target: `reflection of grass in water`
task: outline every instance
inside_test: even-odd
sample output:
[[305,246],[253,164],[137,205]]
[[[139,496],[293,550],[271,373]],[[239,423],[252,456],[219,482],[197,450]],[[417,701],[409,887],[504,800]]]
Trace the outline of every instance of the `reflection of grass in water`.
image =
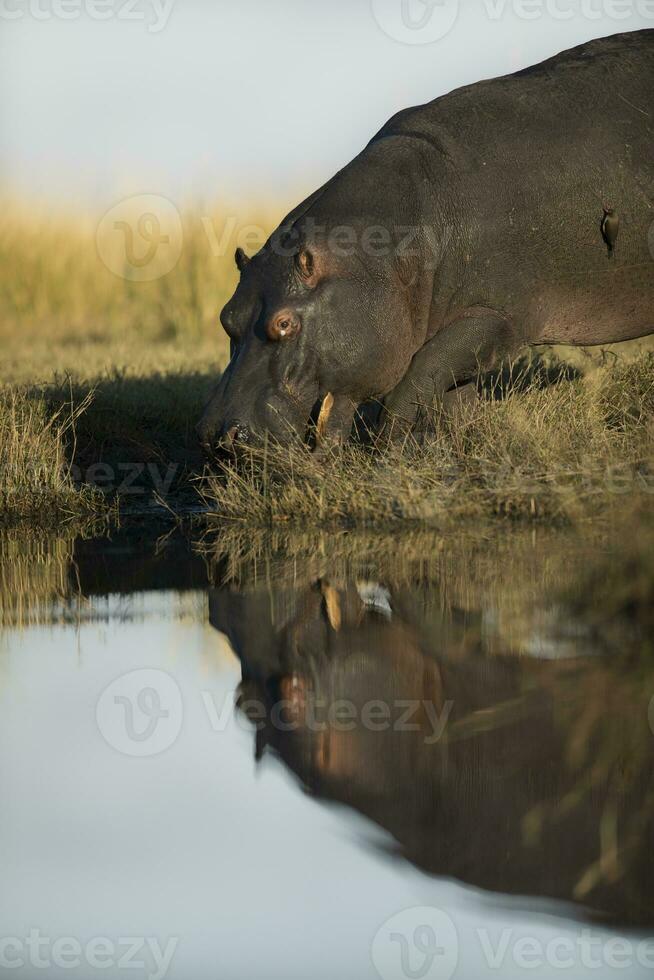
[[553,803],[544,803],[526,815],[523,827],[526,841],[535,846],[548,825],[563,822],[593,797],[602,799],[602,808],[597,827],[588,830],[596,836],[597,858],[580,874],[575,887],[575,899],[587,899],[595,890],[626,876],[652,829],[654,821],[654,791],[651,787],[652,774],[653,734],[648,723],[648,704],[654,688],[654,666],[646,643],[640,645],[633,636],[625,646],[626,661],[619,655],[577,664],[562,663],[542,680],[550,692],[555,708],[555,723],[564,738],[566,751],[565,760],[571,779],[571,788],[563,798]]
[[[591,790],[597,779],[610,780],[614,796],[606,804],[600,829],[600,854],[596,864],[587,869],[577,886],[578,895],[585,896],[605,878],[615,878],[622,875],[644,833],[654,820],[654,790],[651,786],[651,763],[654,734],[648,714],[649,703],[654,694],[654,538],[649,527],[640,527],[612,554],[608,554],[586,572],[584,587],[570,604],[573,614],[588,624],[597,642],[608,653],[605,669],[595,675],[594,704],[583,705],[573,724],[574,737],[569,742],[570,765],[585,774],[576,792],[577,798]],[[620,799],[640,782],[650,785],[641,805],[636,811],[625,814],[621,825],[619,821]],[[595,747],[592,765],[589,749]]]
[[571,613],[586,623],[601,646],[610,653],[623,656],[624,632],[637,635],[642,644],[643,657],[637,662],[649,662],[654,668],[654,537],[652,523],[653,511],[648,507],[637,522],[624,526],[623,537],[611,541],[599,560],[586,569],[581,590],[568,601]]
[[[25,534],[23,529],[0,531],[0,629],[56,625],[75,626],[119,618],[122,623],[149,616],[188,623],[203,623],[206,617],[206,596],[195,579],[192,588],[180,591],[167,581],[157,587],[157,575],[161,570],[148,552],[128,551],[123,556],[126,577],[140,561],[150,573],[138,578],[132,589],[119,573],[120,563],[110,564],[110,569],[98,583],[92,572],[90,582],[86,575],[89,567],[96,559],[102,566],[104,540],[90,541],[91,555],[81,547],[82,559],[76,549],[81,540],[72,534]],[[165,544],[161,541],[152,545],[153,549]],[[161,558],[160,566],[172,558]],[[92,524],[86,529],[91,534]]]
[[70,601],[75,591],[72,585],[74,581],[73,548],[73,539],[69,537],[27,537],[16,532],[5,532],[0,535],[0,626],[22,628],[51,622],[55,609]]
[[[324,578],[337,582],[358,579],[377,581],[395,589],[413,588],[440,605],[448,615],[469,613],[469,630],[482,630],[485,653],[538,652],[541,647],[574,650],[595,645],[590,627],[563,604],[587,588],[586,576],[608,548],[617,549],[637,531],[642,540],[649,508],[626,507],[623,521],[586,523],[571,528],[496,522],[447,524],[440,530],[404,525],[390,534],[382,530],[299,531],[283,528],[254,530],[236,523],[221,526],[219,533],[208,532],[199,546],[213,568],[214,579],[247,589],[254,586],[287,587]],[[483,620],[473,617],[483,609]]]
[[225,475],[210,480],[204,496],[216,520],[268,526],[391,526],[401,521],[441,525],[465,519],[484,520],[499,516],[530,520],[579,521],[607,510],[622,508],[625,493],[643,496],[654,491],[654,423],[654,355],[645,353],[632,362],[610,360],[579,379],[542,387],[536,369],[529,380],[509,385],[504,400],[486,398],[460,407],[453,417],[441,416],[433,438],[423,447],[408,441],[403,448],[376,452],[350,447],[325,461],[302,450],[270,446],[251,453],[238,472],[228,469]]
[[[198,546],[221,580],[245,587],[258,581],[283,586],[327,576],[337,581],[366,576],[397,586],[437,583],[447,589],[450,603],[474,606],[497,594],[526,586],[531,591],[540,581],[541,587],[560,582],[562,549],[569,550],[577,535],[568,529],[540,527],[534,529],[485,523],[481,525],[463,524],[455,530],[448,528],[441,530],[416,528],[410,525],[390,535],[380,530],[326,530],[252,529],[236,524],[222,527],[219,534],[206,532]],[[594,542],[605,537],[599,528],[593,536],[579,539]],[[568,562],[567,572],[574,567]]]
[[576,883],[575,898],[582,900],[604,884],[621,879],[636,859],[644,837],[651,833],[654,820],[654,790],[651,786],[654,737],[648,707],[654,692],[654,536],[651,523],[624,529],[618,544],[615,540],[585,569],[573,592],[561,585],[558,590],[564,612],[588,629],[594,647],[605,656],[595,658],[592,663],[564,663],[545,681],[551,684],[558,725],[565,734],[567,766],[575,777],[574,786],[564,798],[551,806],[543,805],[526,817],[525,834],[535,843],[546,821],[560,821],[603,787],[605,800],[597,832],[598,859],[586,869]]

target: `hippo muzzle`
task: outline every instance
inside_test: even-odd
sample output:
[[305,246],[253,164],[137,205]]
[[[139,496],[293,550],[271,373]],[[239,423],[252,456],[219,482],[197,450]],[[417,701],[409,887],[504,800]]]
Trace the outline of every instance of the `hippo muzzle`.
[[258,371],[252,372],[247,369],[247,358],[243,354],[243,363],[238,366],[238,354],[230,363],[212,396],[196,429],[201,446],[209,457],[225,453],[234,454],[244,449],[260,447],[266,439],[281,444],[304,441],[310,426],[312,414],[318,395],[318,384],[307,370],[303,385],[292,385],[283,381],[278,387],[272,384],[264,363],[260,363]]

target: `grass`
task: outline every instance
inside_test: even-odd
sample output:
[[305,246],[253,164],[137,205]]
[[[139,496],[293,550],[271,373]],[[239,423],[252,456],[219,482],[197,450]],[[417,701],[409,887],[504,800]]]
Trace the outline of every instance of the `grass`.
[[[0,369],[0,458],[4,461],[0,497],[0,524],[26,521],[51,526],[64,519],[84,522],[90,514],[102,516],[118,491],[125,507],[147,507],[159,492],[190,496],[190,480],[203,467],[193,431],[209,393],[228,357],[228,345],[217,315],[232,292],[237,278],[233,255],[242,228],[255,223],[268,230],[281,218],[281,212],[240,209],[237,224],[226,211],[193,209],[182,215],[183,246],[177,264],[166,276],[140,283],[113,273],[100,258],[101,242],[95,239],[99,223],[90,216],[74,218],[28,208],[5,198],[0,219],[0,341],[3,353]],[[233,235],[221,243],[224,228],[233,228]]]
[[436,418],[433,436],[422,446],[409,439],[400,446],[371,450],[353,445],[325,460],[316,458],[301,448],[291,449],[274,446],[251,452],[239,471],[226,467],[223,474],[210,478],[203,494],[215,521],[263,526],[392,526],[404,521],[438,525],[465,520],[485,521],[498,516],[518,519],[574,522],[624,507],[624,498],[651,500],[654,493],[654,355],[646,351],[632,360],[610,358],[602,365],[589,361],[585,374],[578,371],[570,381],[561,367],[558,383],[551,383],[551,364],[545,384],[541,357],[515,368],[512,375],[496,381],[477,403],[461,405],[455,413]]
[[[242,209],[235,225],[228,213],[191,208],[181,216],[183,247],[174,269],[150,282],[135,282],[111,259],[108,268],[97,221],[36,212],[5,199],[0,224],[0,340],[4,354],[0,373],[2,485],[0,489],[0,523],[57,523],[104,515],[118,498],[122,508],[146,510],[161,496],[183,509],[198,502],[196,480],[203,468],[193,428],[227,356],[227,344],[216,316],[237,282],[232,252],[248,222],[272,229],[285,208]],[[620,506],[626,492],[640,497],[652,487],[654,362],[646,343],[623,346],[618,357],[609,353],[562,350],[538,355],[476,403],[438,421],[434,438],[424,447],[411,443],[389,450],[349,446],[343,454],[321,462],[304,451],[275,448],[251,456],[244,467],[211,475],[201,486],[202,498],[214,523],[339,527],[426,524],[501,516],[541,521],[574,521]],[[235,232],[221,243],[225,227]]]
[[75,444],[75,427],[89,400],[80,402],[76,407],[72,401],[53,413],[44,397],[36,397],[19,388],[0,389],[0,454],[1,464],[0,499],[0,524],[19,519],[39,524],[47,514],[47,522],[56,525],[70,519],[83,520],[107,513],[107,505],[101,493],[89,485],[76,486],[66,446]]
[[53,372],[100,377],[107,371],[124,370],[135,376],[147,376],[153,371],[213,369],[225,363],[229,346],[217,320],[219,312],[238,282],[233,253],[249,226],[261,227],[260,241],[282,216],[284,207],[240,208],[237,223],[227,210],[190,208],[181,216],[181,248],[176,265],[165,275],[146,282],[133,281],[117,259],[113,262],[102,242],[108,233],[93,215],[73,217],[27,207],[6,198],[2,202],[0,225],[0,337],[3,347],[2,382],[50,381]]

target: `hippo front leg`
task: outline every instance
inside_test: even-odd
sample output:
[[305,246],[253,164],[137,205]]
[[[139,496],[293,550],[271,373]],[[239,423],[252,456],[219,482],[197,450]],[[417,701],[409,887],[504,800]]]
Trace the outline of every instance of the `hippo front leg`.
[[481,370],[489,369],[516,350],[521,345],[512,326],[503,316],[491,313],[480,315],[468,315],[443,328],[415,354],[404,378],[386,398],[382,418],[382,433],[395,440],[403,438],[410,432],[416,430],[442,401],[446,392],[454,386],[470,380]]

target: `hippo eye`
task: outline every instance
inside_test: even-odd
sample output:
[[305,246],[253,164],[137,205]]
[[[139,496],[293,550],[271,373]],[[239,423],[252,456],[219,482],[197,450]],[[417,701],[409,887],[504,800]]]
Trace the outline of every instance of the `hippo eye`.
[[273,341],[277,341],[289,339],[297,335],[301,329],[301,321],[297,316],[289,312],[282,312],[274,317],[268,324],[266,328],[266,333],[269,339]]

